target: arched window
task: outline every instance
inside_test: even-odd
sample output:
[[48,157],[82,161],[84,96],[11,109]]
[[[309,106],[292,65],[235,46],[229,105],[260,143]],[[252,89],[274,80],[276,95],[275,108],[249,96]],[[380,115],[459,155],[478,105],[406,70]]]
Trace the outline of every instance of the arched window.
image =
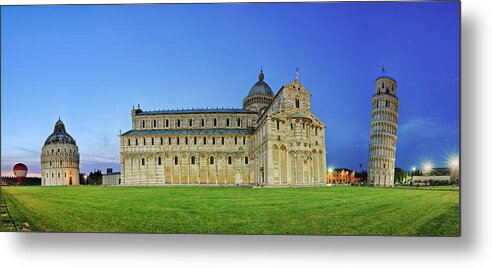
[[185,137],[185,145],[188,145],[188,137]]
[[177,122],[177,127],[180,127],[180,119],[178,119]]
[[225,142],[225,138],[223,137],[222,136],[221,141],[221,142],[223,146]]
[[145,164],[145,160],[143,157],[141,160],[142,166],[146,165]]
[[241,121],[239,117],[237,120],[237,125],[238,127],[241,126]]
[[161,136],[160,141],[160,145],[163,145],[163,138]]
[[197,143],[197,137],[194,137],[194,145],[198,144]]
[[230,155],[228,158],[228,164],[231,165],[232,163],[232,158]]
[[213,165],[214,163],[214,158],[212,155],[210,158],[210,165]]
[[249,159],[247,155],[245,158],[245,164],[247,165],[249,163]]
[[161,165],[162,164],[161,159],[161,157],[158,157],[158,165]]
[[157,126],[157,121],[155,120],[153,120],[153,127],[156,128]]
[[235,137],[235,145],[237,145],[237,137]]
[[145,128],[145,120],[142,120],[142,128]]
[[218,119],[214,118],[214,127],[218,126],[217,125],[217,120]]
[[294,128],[293,123],[291,123],[290,126],[291,126],[291,130],[295,129]]
[[201,125],[203,128],[205,124],[205,120],[203,119],[201,119]]
[[143,141],[143,145],[146,145],[146,138],[144,136]]
[[52,161],[50,161],[50,166],[52,166]]
[[280,130],[280,121],[276,121],[277,130]]
[[136,142],[137,147],[138,145],[138,138],[136,138],[135,140]]
[[206,145],[206,137],[203,137],[203,144]]
[[189,119],[189,126],[192,127],[192,119]]
[[169,126],[169,120],[167,119],[166,118],[165,123],[166,128],[170,127]]
[[154,138],[152,136],[151,141],[151,145],[154,145]]
[[171,145],[172,143],[171,137],[169,137],[168,140],[168,144]]
[[295,106],[296,108],[300,108],[300,100],[299,99],[295,99]]
[[213,137],[212,140],[212,144],[215,145],[215,137]]
[[60,165],[62,165],[62,160],[60,160]]
[[230,120],[228,119],[226,119],[226,125],[228,128],[230,124]]
[[246,137],[243,137],[243,145],[247,144],[246,143]]
[[195,156],[192,156],[191,159],[191,164],[194,165],[196,161],[196,160]]
[[176,144],[179,145],[180,140],[178,136],[176,139]]
[[132,145],[130,143],[130,139],[128,139],[128,146]]
[[174,164],[177,165],[178,165],[178,159],[177,155],[174,159]]

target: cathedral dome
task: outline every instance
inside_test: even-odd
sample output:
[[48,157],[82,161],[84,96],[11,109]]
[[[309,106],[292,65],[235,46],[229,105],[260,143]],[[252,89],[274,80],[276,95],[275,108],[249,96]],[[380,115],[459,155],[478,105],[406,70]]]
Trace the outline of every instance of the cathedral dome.
[[63,122],[60,119],[56,122],[53,133],[49,136],[48,137],[45,142],[44,145],[59,144],[71,144],[76,145],[75,140],[66,132],[65,127]]
[[254,110],[259,111],[258,106],[269,106],[273,100],[274,94],[270,87],[264,80],[264,75],[261,69],[259,76],[259,81],[256,82],[250,90],[246,98],[244,99],[243,104],[244,108],[250,110]]

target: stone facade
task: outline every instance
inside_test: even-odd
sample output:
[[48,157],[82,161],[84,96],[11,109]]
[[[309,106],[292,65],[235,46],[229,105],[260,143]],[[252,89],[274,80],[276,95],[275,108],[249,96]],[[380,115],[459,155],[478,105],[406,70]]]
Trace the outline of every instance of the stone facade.
[[251,89],[248,95],[244,100],[242,109],[195,109],[144,111],[139,108],[132,110],[132,130],[120,135],[121,149],[121,184],[126,185],[239,185],[284,186],[317,186],[326,184],[326,163],[325,126],[310,110],[310,94],[298,79],[283,86],[275,96],[264,80],[264,75],[261,71],[258,81]]
[[41,184],[44,186],[56,186],[79,185],[79,155],[78,148],[73,138],[66,132],[65,127],[62,121],[58,120],[55,125],[54,131],[46,140],[41,153],[41,174],[42,180]]
[[394,177],[396,146],[398,122],[398,115],[399,101],[396,95],[396,91],[397,85],[395,80],[386,76],[381,76],[376,81],[376,93],[372,98],[372,113],[370,129],[369,161],[368,164],[368,185],[384,187],[392,187],[394,184]]

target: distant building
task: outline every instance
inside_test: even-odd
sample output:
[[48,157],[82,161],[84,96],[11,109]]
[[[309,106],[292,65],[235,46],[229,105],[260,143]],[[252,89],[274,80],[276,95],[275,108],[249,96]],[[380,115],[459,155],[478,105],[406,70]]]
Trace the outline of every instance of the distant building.
[[396,95],[397,84],[394,79],[383,75],[376,80],[376,92],[372,98],[372,109],[370,129],[369,162],[368,160],[368,185],[383,187],[392,187],[394,184],[394,177],[397,133],[398,123],[398,115],[399,101]]
[[67,133],[63,122],[59,119],[56,123],[53,132],[46,140],[42,148],[41,157],[41,175],[42,179],[41,184],[44,186],[54,186],[79,185],[79,155],[78,148],[74,139]]
[[355,171],[344,168],[339,168],[341,169],[333,169],[333,171],[328,171],[327,174],[327,184],[358,184],[360,183],[360,179],[355,177]]
[[121,173],[119,172],[113,172],[112,168],[108,168],[107,171],[107,173],[102,175],[102,185],[119,185],[121,182]]
[[459,178],[459,171],[453,168],[453,169],[445,167],[446,168],[434,168],[429,172],[425,172],[420,176],[414,176],[413,175],[412,180],[414,184],[421,184],[428,185],[434,183],[445,182],[449,183],[452,182],[456,182]]
[[233,185],[280,186],[325,186],[326,166],[325,124],[311,112],[311,94],[300,82],[297,75],[295,80],[282,86],[276,95],[264,80],[264,75],[261,70],[258,80],[244,99],[242,108],[191,109],[174,110],[144,111],[139,108],[132,110],[132,129],[120,135],[121,184],[128,185]]

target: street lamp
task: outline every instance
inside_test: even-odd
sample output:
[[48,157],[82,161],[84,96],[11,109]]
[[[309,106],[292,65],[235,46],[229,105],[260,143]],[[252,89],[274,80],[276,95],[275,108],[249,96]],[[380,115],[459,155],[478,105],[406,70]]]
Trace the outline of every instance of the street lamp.
[[85,185],[87,185],[87,177],[88,179],[87,175],[84,175]]

